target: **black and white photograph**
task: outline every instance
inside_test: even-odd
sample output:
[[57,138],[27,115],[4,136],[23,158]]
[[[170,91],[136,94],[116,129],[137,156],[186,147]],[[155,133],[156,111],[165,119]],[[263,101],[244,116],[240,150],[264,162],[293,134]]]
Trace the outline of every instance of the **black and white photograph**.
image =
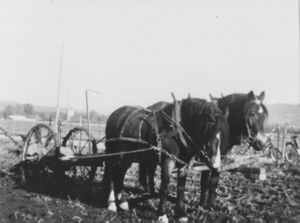
[[170,222],[237,223],[300,223],[300,0],[0,0],[0,223],[48,223],[141,222],[166,223]]

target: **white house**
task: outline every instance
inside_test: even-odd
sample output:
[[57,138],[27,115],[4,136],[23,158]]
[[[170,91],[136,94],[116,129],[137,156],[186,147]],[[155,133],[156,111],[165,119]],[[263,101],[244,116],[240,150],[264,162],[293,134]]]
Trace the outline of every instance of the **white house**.
[[11,115],[6,119],[17,121],[37,121],[35,119],[31,119],[26,117],[22,115]]

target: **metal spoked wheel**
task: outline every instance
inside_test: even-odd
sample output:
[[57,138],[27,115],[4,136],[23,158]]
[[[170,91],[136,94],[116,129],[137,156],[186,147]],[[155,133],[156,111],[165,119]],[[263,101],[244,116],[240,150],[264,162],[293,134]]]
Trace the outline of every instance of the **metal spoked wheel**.
[[[89,155],[97,153],[97,149],[96,140],[89,134],[87,129],[79,127],[76,127],[69,131],[69,132],[63,139],[61,149],[60,147],[60,152],[67,156],[72,156]],[[70,166],[65,169],[65,175],[73,181],[80,183],[92,182],[94,178],[97,168],[97,166],[79,165],[74,166]]]
[[285,156],[286,160],[290,163],[296,163],[299,157],[298,156],[297,148],[294,146],[295,145],[291,143],[287,143],[286,146],[285,152]]
[[56,135],[54,131],[48,126],[44,124],[38,124],[31,128],[26,136],[21,157],[20,176],[20,181],[21,185],[26,186],[34,181],[36,182],[40,175],[43,171],[48,169],[42,161],[47,157],[54,157],[57,153],[58,144]]

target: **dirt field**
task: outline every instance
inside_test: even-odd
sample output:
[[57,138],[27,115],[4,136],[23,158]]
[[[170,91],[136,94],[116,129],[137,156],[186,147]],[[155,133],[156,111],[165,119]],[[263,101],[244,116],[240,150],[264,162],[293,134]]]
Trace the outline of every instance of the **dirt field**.
[[[18,161],[18,157],[9,151],[15,150],[15,146],[9,141],[1,138],[0,145],[0,222],[99,222],[155,222],[157,216],[155,211],[159,200],[155,198],[145,201],[136,186],[137,182],[136,167],[130,169],[125,180],[127,187],[126,191],[132,211],[115,213],[107,211],[101,195],[101,183],[96,182],[88,186],[80,184],[71,184],[67,182],[60,182],[50,177],[43,179],[37,186],[26,189],[19,186],[16,173],[11,170]],[[281,165],[268,162],[257,164],[267,169],[267,179],[263,181],[250,180],[240,173],[231,173],[225,172],[221,174],[221,181],[219,187],[216,208],[210,211],[205,211],[198,205],[200,196],[199,183],[199,173],[190,173],[186,188],[186,194],[185,201],[189,219],[198,222],[300,222],[300,165]],[[172,221],[175,217],[173,211],[176,193],[175,186],[175,181],[172,182],[172,190],[168,204],[168,215]],[[156,181],[158,190],[159,184],[159,174]]]

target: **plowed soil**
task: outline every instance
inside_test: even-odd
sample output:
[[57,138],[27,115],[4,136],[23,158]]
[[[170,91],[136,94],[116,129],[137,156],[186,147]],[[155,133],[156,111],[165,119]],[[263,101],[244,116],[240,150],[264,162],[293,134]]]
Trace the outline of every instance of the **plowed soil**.
[[[100,170],[95,182],[91,184],[85,184],[81,182],[72,182],[54,179],[53,176],[42,176],[31,186],[24,188],[18,182],[18,172],[14,166],[20,160],[14,152],[17,148],[11,142],[5,139],[1,139],[0,144],[0,222],[127,222],[155,222],[157,218],[156,211],[159,201],[157,197],[146,199],[138,188],[138,169],[135,164],[127,173],[125,181],[127,195],[131,209],[130,211],[121,211],[114,213],[106,210],[102,190]],[[197,222],[300,222],[300,164],[277,164],[269,161],[257,163],[255,167],[262,167],[266,169],[267,179],[262,181],[246,178],[244,174],[238,173],[223,172],[221,176],[215,208],[211,210],[203,210],[199,205],[200,194],[199,181],[200,173],[190,172],[186,188],[185,202],[189,220]],[[174,209],[176,193],[176,181],[173,179],[168,204],[168,216],[171,221],[175,221]],[[156,179],[156,189],[160,188],[159,170]]]

